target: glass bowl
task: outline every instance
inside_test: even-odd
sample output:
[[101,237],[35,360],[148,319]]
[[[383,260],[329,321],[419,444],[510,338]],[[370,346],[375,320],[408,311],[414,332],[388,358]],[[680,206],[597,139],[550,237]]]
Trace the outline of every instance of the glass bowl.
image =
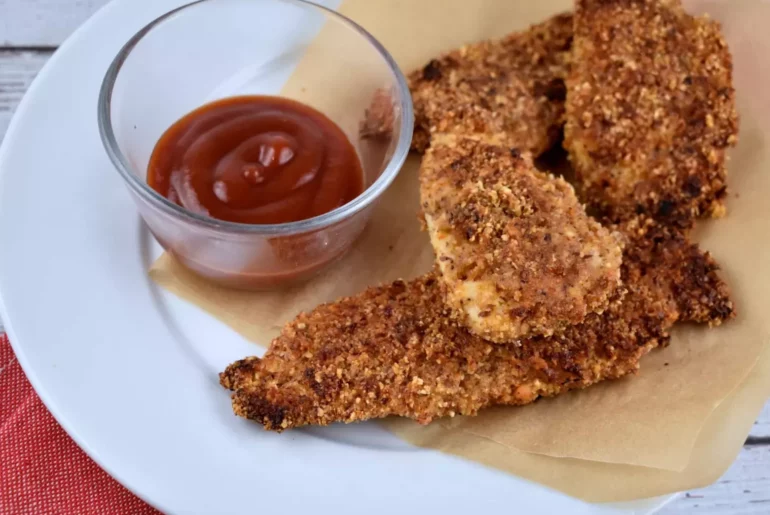
[[[203,0],[180,7],[158,18],[136,34],[119,52],[104,78],[98,103],[98,119],[102,140],[109,157],[124,180],[145,223],[161,245],[188,269],[221,285],[244,289],[268,289],[307,279],[344,254],[362,232],[376,202],[396,176],[407,157],[413,130],[412,104],[406,80],[385,48],[356,23],[325,7],[302,0]],[[364,192],[349,203],[320,216],[296,222],[268,225],[256,225],[226,222],[189,211],[158,194],[146,182],[148,163],[156,142],[171,125],[190,111],[219,98],[254,94],[277,95],[296,100],[321,111],[344,131],[360,157],[364,174]],[[387,126],[372,138],[364,128],[374,112]]]

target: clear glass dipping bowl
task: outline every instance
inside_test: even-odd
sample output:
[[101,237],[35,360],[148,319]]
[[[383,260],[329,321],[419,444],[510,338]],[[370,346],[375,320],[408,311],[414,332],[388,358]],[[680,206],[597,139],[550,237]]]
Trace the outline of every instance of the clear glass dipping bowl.
[[[408,154],[413,128],[412,104],[406,80],[387,51],[360,26],[330,9],[302,0],[200,0],[165,14],[137,33],[118,53],[104,79],[97,108],[103,146],[128,187],[143,220],[163,247],[190,270],[219,284],[242,289],[270,289],[306,279],[343,255],[364,229],[375,203],[396,176]],[[278,95],[300,101],[320,111],[341,127],[357,150],[363,166],[365,191],[351,202],[321,216],[297,222],[269,225],[251,225],[222,221],[188,211],[158,194],[146,182],[147,165],[154,147],[161,135],[178,119],[201,105],[225,97],[256,94]],[[374,104],[377,117],[386,121],[389,129],[375,138],[362,136],[361,127]]]

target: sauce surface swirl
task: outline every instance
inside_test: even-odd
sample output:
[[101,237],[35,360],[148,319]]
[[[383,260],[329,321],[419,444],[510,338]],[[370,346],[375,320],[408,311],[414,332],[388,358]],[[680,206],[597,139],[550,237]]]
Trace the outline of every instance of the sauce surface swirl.
[[240,96],[219,100],[196,109],[179,120],[166,131],[156,145],[149,162],[147,179],[150,186],[165,197],[190,211],[221,220],[250,224],[272,224],[292,222],[311,218],[331,211],[349,202],[362,193],[364,188],[362,167],[355,149],[342,130],[325,115],[308,106],[287,98],[268,96]]

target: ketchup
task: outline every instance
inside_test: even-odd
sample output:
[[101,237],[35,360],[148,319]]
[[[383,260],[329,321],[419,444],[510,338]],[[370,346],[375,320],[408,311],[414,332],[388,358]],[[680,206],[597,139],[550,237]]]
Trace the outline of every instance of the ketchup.
[[239,96],[216,101],[198,108],[178,121],[166,131],[155,146],[148,167],[148,184],[160,194],[190,211],[226,221],[250,224],[276,224],[308,219],[331,211],[347,203],[362,193],[364,184],[361,163],[353,146],[341,129],[327,117],[311,107],[286,98],[269,96]]

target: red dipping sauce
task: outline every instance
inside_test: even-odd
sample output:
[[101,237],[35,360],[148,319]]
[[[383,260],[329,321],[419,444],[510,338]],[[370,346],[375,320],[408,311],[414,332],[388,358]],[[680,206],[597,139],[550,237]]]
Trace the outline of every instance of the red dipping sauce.
[[171,126],[159,140],[151,156],[148,168],[148,184],[163,196],[192,212],[221,220],[249,224],[276,224],[304,220],[329,212],[351,201],[364,191],[362,166],[354,147],[340,128],[323,114],[308,106],[286,98],[269,96],[241,96],[219,100],[196,109]]

